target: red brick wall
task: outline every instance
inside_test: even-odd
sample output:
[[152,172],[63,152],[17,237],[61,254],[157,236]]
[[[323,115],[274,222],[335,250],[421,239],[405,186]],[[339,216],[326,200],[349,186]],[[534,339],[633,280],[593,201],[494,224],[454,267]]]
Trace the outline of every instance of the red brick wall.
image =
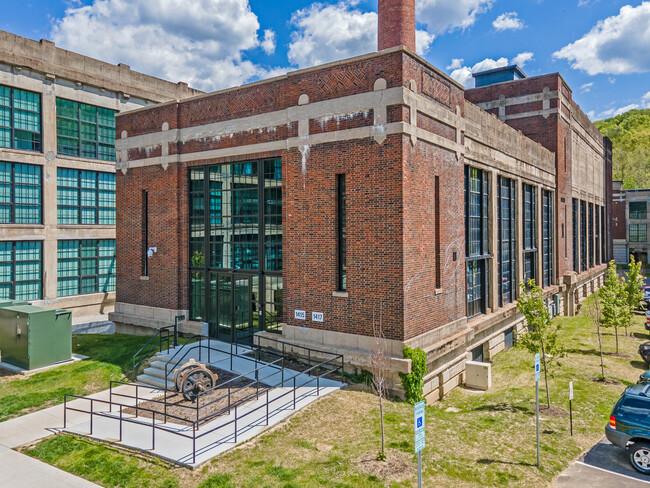
[[415,4],[415,0],[379,0],[378,7],[378,50],[382,50],[402,45],[407,47],[411,52],[416,52],[416,45]]

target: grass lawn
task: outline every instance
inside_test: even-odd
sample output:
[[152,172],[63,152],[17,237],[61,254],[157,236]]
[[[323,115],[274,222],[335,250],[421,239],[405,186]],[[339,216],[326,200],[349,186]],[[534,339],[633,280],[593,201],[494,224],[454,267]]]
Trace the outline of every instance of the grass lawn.
[[[574,381],[574,436],[569,436],[569,417],[542,415],[542,470],[536,468],[534,385],[532,356],[518,348],[498,355],[492,365],[492,390],[475,394],[459,387],[441,401],[427,407],[427,446],[423,453],[424,486],[475,487],[482,486],[545,487],[581,453],[603,437],[605,425],[613,403],[625,386],[634,383],[645,366],[637,358],[638,343],[647,339],[642,316],[636,316],[628,337],[620,337],[621,351],[626,357],[605,356],[606,376],[618,382],[610,385],[594,381],[600,373],[600,362],[594,329],[588,317],[579,316],[574,318],[557,318],[563,325],[562,336],[568,353],[550,380],[551,400],[554,406],[568,409],[568,382]],[[386,439],[392,466],[388,473],[380,471],[375,464],[363,462],[375,456],[380,444],[377,401],[372,394],[348,389],[327,397],[303,410],[283,424],[194,471],[182,469],[70,435],[58,435],[24,450],[30,455],[107,487],[291,488],[330,487],[416,487],[412,405],[388,401],[385,407]],[[608,333],[604,338],[605,351],[614,351],[614,336]],[[544,390],[540,388],[540,398],[545,398]]]
[[86,395],[107,389],[111,380],[119,380],[131,373],[133,355],[149,338],[125,335],[79,335],[72,338],[73,353],[90,356],[90,360],[77,362],[25,377],[18,375],[0,377],[0,422],[15,417],[63,402],[64,394]]

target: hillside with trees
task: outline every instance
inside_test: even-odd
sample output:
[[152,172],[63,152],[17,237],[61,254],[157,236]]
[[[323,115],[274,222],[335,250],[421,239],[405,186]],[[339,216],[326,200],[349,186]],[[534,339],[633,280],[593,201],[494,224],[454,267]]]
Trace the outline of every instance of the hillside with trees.
[[614,149],[613,156],[613,179],[624,181],[623,189],[643,189],[650,188],[650,109],[632,110],[612,118],[595,122],[596,127],[600,130],[603,135],[608,137],[612,140]]

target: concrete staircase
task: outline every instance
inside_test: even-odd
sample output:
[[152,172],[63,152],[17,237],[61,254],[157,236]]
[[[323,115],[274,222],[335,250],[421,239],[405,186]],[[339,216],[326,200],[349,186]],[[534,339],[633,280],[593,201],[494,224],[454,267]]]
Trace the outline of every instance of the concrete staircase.
[[[149,364],[143,371],[143,373],[137,376],[137,382],[143,384],[159,388],[165,388],[169,389],[173,388],[173,380],[174,378],[173,369],[183,353],[179,354],[175,359],[174,356],[178,350],[184,346],[178,346],[175,348],[170,348],[169,351],[165,351],[158,353],[149,360]],[[182,359],[183,363],[187,362],[192,358],[198,361],[198,350],[192,350]],[[168,370],[167,379],[165,383],[165,369],[166,365]],[[169,364],[173,357],[173,363]]]

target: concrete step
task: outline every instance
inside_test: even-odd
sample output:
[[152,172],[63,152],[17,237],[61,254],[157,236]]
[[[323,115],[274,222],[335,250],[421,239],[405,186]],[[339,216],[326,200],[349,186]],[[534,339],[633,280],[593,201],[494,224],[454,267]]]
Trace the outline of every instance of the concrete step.
[[173,382],[169,380],[167,385],[165,385],[165,381],[161,378],[160,378],[146,374],[138,375],[136,380],[140,383],[151,386],[159,388],[172,388]]
[[[160,368],[151,367],[144,369],[143,374],[144,375],[146,375],[158,378],[162,380],[165,378],[165,372],[163,368]],[[166,377],[170,380],[168,381],[173,381],[174,377],[173,373],[168,373]]]

